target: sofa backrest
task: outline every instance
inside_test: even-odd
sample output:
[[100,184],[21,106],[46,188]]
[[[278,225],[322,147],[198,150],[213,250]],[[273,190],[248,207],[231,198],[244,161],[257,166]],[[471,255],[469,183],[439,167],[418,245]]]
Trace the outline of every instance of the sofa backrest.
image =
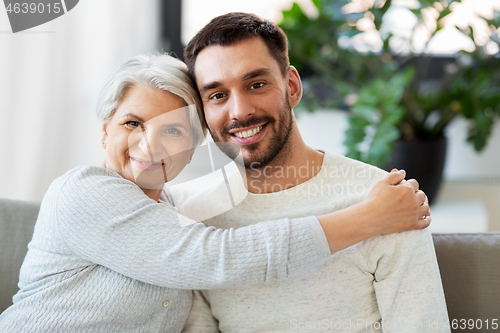
[[487,325],[492,330],[492,321],[496,319],[496,330],[500,331],[500,233],[479,233],[475,234],[434,234],[433,238],[444,290],[452,332],[481,332],[486,331]]
[[18,290],[18,286],[19,272],[25,256],[27,252],[27,246],[32,237],[35,223],[38,215],[39,208],[39,204],[26,202],[0,199],[0,313],[12,304],[12,297]]

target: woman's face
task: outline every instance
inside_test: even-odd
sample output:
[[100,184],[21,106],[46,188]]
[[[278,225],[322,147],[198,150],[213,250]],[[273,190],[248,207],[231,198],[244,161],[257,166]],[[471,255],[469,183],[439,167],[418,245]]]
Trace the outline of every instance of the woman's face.
[[116,172],[126,179],[134,182],[145,191],[155,192],[159,195],[165,183],[176,177],[189,161],[192,155],[194,142],[193,131],[190,124],[188,109],[177,95],[143,85],[138,85],[128,89],[113,117],[103,125],[103,140],[106,152],[105,167]]

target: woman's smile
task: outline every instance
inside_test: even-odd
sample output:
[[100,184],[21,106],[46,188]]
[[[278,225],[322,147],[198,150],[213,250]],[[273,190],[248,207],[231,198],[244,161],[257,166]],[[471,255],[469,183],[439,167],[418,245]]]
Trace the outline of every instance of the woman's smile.
[[142,170],[147,171],[151,171],[156,170],[160,168],[165,165],[163,161],[157,162],[149,160],[146,160],[135,157],[130,157],[130,158],[136,167]]

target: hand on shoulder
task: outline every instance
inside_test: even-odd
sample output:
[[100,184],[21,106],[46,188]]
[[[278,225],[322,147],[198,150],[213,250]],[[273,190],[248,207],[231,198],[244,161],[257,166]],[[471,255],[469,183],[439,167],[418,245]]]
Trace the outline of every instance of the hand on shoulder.
[[419,184],[415,179],[403,180],[406,174],[404,170],[398,171],[394,169],[382,179],[376,183],[366,199],[361,204],[365,213],[371,215],[371,226],[374,234],[386,234],[399,232],[403,231],[423,229],[428,227],[431,221],[430,211],[428,203],[427,197],[423,191],[419,190]]

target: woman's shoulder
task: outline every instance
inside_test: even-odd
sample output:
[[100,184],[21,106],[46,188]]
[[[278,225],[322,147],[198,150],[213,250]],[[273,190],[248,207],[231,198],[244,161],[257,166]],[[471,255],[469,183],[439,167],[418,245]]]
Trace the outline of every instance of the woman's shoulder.
[[83,179],[89,177],[97,176],[97,177],[101,176],[105,176],[117,178],[122,178],[121,176],[114,172],[110,170],[100,166],[86,165],[81,165],[69,170],[57,179],[59,179],[64,182],[74,180]]
[[113,181],[122,183],[126,183],[135,184],[127,180],[122,177],[117,173],[108,169],[98,166],[86,165],[82,165],[74,168],[68,171],[54,181],[58,183],[61,187],[89,185],[95,183],[101,183],[104,181]]
[[92,198],[97,199],[106,193],[110,194],[120,192],[138,192],[143,193],[135,183],[125,179],[115,172],[100,166],[82,165],[70,170],[55,180],[51,185],[46,195],[54,195],[61,200],[61,198],[69,200],[84,200]]
[[61,223],[74,224],[81,220],[86,223],[90,220],[102,220],[103,216],[110,217],[117,216],[125,212],[131,212],[139,210],[156,202],[146,196],[142,190],[133,182],[123,178],[118,174],[112,171],[102,167],[84,165],[73,168],[54,181],[45,196],[41,206],[54,207],[58,217],[57,218]]

